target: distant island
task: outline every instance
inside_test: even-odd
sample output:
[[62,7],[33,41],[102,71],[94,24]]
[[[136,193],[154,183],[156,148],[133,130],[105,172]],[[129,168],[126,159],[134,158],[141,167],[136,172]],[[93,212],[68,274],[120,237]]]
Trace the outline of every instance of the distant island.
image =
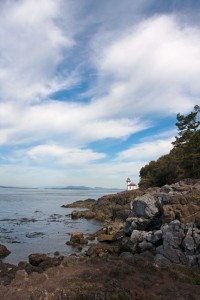
[[109,189],[117,190],[121,190],[123,189],[115,188],[109,188],[97,187],[91,188],[93,187],[83,186],[68,186],[64,187],[47,187],[47,189],[57,189],[72,190],[111,190]]
[[116,188],[110,188],[96,187],[92,188],[94,187],[80,186],[68,186],[64,187],[60,186],[54,187],[55,186],[49,187],[23,187],[7,186],[0,186],[0,188],[9,189],[41,189],[39,188],[44,189],[50,189],[73,190],[120,190],[120,191],[124,189]]

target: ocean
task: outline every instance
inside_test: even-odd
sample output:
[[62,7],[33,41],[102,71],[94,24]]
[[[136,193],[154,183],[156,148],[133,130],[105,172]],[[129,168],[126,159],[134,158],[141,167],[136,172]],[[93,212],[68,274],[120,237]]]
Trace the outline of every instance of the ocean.
[[101,228],[102,224],[94,220],[88,220],[82,219],[72,220],[70,214],[73,209],[62,208],[62,204],[68,204],[78,200],[84,200],[88,198],[97,199],[104,195],[119,192],[119,190],[81,190],[47,189],[38,189],[0,188],[0,244],[4,245],[11,251],[10,255],[3,259],[4,262],[16,264],[20,261],[27,261],[30,253],[46,253],[52,257],[55,251],[59,251],[60,255],[68,255],[77,251],[66,243],[70,238],[71,231],[82,231],[86,236],[96,231]]

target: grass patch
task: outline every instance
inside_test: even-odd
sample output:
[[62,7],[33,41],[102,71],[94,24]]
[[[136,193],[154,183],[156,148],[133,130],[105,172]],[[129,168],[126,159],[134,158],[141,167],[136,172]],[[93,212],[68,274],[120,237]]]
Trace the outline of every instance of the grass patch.
[[148,261],[146,261],[143,259],[138,258],[137,261],[136,259],[133,265],[136,267],[139,272],[146,273],[155,273],[159,270],[154,266],[154,264]]
[[188,197],[188,198],[190,201],[191,202],[192,202],[197,205],[200,206],[200,193],[198,192],[193,193],[195,192],[191,193]]
[[200,271],[198,267],[191,267],[184,265],[178,265],[174,267],[173,268],[170,272],[170,275],[173,279],[181,282],[190,284],[195,285],[200,285]]

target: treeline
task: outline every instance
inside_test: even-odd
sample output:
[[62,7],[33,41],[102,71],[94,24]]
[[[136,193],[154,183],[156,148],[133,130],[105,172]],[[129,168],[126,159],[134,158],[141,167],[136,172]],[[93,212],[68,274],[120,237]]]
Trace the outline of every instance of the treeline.
[[174,146],[170,153],[161,157],[156,161],[152,161],[147,165],[141,168],[140,173],[140,178],[139,186],[144,187],[161,186],[167,184],[171,184],[185,178],[200,178],[200,117],[199,119],[200,111],[200,106],[196,105],[193,111],[187,115],[177,114],[177,121],[176,125],[178,130],[178,136],[175,137],[175,141],[171,144]]

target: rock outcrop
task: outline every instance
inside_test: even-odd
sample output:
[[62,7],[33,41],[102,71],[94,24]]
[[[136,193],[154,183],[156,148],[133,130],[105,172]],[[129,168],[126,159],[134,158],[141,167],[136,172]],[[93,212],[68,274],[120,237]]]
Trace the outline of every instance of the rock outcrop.
[[130,202],[130,216],[127,218],[124,229],[125,233],[129,238],[123,246],[127,251],[127,249],[133,254],[140,253],[145,251],[149,251],[155,255],[155,263],[159,265],[169,265],[173,263],[177,264],[186,262],[190,265],[200,265],[200,226],[199,222],[200,218],[200,182],[193,180],[187,180],[171,185],[167,185],[159,189],[153,190],[147,190],[146,194],[137,197]]
[[80,200],[68,205],[64,205],[61,207],[70,208],[84,208],[87,210],[74,210],[71,214],[72,218],[78,218],[95,219],[103,222],[108,221],[113,221],[117,220],[121,221],[125,221],[129,215],[130,211],[130,204],[131,200],[135,198],[136,196],[143,195],[145,191],[137,190],[131,191],[126,191],[115,194],[106,195],[102,197],[97,200],[90,199],[86,199],[85,201]]
[[[192,266],[195,265],[200,265],[200,180],[187,179],[171,185],[166,185],[160,188],[156,187],[145,190],[124,191],[113,195],[104,196],[95,201],[87,199],[84,206],[84,201],[79,201],[69,206],[76,207],[80,205],[81,208],[89,208],[83,211],[76,210],[72,212],[72,218],[94,218],[104,222],[104,227],[95,234],[99,243],[104,243],[115,244],[115,253],[120,253],[129,251],[132,255],[138,255],[147,251],[153,255],[157,265],[163,265],[167,266],[171,264],[187,263]],[[82,243],[73,243],[79,246]],[[100,246],[91,246],[99,249]],[[68,243],[73,245],[72,240]]]
[[62,205],[62,207],[67,208],[78,208],[76,207],[83,208],[91,208],[92,206],[96,201],[95,199],[91,199],[89,198],[85,200],[79,200],[73,203],[66,205]]

